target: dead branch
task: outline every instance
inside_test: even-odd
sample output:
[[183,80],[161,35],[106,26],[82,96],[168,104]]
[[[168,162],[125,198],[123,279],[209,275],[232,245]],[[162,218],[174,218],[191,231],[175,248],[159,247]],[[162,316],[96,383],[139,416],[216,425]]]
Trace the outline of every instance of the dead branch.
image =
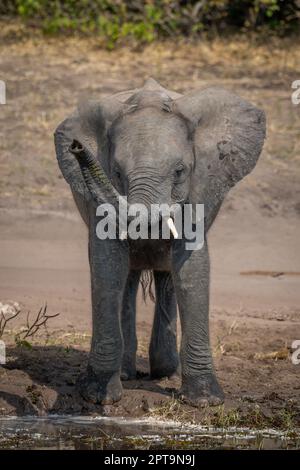
[[[34,336],[41,327],[44,327],[47,332],[47,324],[48,320],[56,317],[60,314],[58,313],[51,315],[47,314],[47,303],[42,307],[41,307],[32,323],[30,323],[30,311],[27,312],[26,319],[25,327],[22,328],[20,332],[16,334],[16,341],[23,341],[28,338]],[[0,338],[2,337],[6,327],[8,323],[17,317],[21,313],[21,309],[19,309],[14,313],[7,317],[1,310],[0,321]]]
[[58,313],[51,315],[47,314],[47,302],[44,307],[41,307],[35,319],[31,325],[30,324],[30,313],[29,311],[27,315],[26,328],[21,331],[18,335],[18,339],[24,340],[35,335],[38,330],[43,326],[46,328],[46,324],[48,320],[56,317],[60,314]]
[[20,314],[21,310],[16,310],[16,312],[8,317],[5,316],[3,312],[1,312],[0,323],[0,338],[2,337],[7,324],[9,322],[15,318]]

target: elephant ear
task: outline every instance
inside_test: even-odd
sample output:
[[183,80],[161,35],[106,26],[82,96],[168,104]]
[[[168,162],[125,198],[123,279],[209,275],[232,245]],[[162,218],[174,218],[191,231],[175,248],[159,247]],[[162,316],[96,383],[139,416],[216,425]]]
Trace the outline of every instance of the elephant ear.
[[57,128],[54,135],[56,153],[59,166],[64,177],[70,185],[72,190],[82,195],[86,200],[90,200],[90,194],[83,177],[78,161],[69,149],[73,140],[77,140],[89,150],[101,163],[104,168],[107,172],[107,130],[110,124],[124,109],[124,104],[113,97],[109,97],[100,102],[85,101],[80,103],[76,112],[61,123]]
[[265,137],[266,120],[264,112],[236,95],[220,88],[213,87],[190,93],[174,101],[173,110],[181,115],[191,122],[194,136],[195,166],[191,184],[190,204],[204,203],[205,207],[206,228],[208,229],[215,217],[227,192],[254,168],[262,149]]

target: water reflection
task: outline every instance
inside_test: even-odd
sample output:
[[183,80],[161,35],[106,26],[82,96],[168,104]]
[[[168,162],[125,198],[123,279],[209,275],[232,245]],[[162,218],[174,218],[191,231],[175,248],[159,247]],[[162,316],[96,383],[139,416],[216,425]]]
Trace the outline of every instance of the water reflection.
[[53,416],[43,417],[14,417],[0,418],[0,448],[17,449],[104,449],[112,450],[123,449],[228,449],[300,449],[300,433],[295,431],[276,431],[271,429],[259,431],[242,428],[219,429],[190,425],[180,425],[179,423],[119,418],[68,416]]

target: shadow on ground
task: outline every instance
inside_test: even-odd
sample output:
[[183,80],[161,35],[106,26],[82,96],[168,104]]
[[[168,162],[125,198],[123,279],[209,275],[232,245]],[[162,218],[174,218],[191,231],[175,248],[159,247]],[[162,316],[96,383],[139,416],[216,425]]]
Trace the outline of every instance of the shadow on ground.
[[[40,415],[47,413],[63,414],[68,413],[90,413],[105,414],[113,408],[117,411],[118,407],[95,405],[84,400],[77,391],[76,380],[86,367],[89,352],[71,347],[53,346],[34,346],[29,350],[17,348],[8,348],[7,355],[11,358],[6,365],[0,368],[1,385],[0,390],[0,404],[2,399],[10,409],[11,413],[20,416],[25,414]],[[147,370],[148,365],[146,358],[138,357],[137,362],[139,370],[137,379],[123,382],[125,406],[126,408],[126,390],[134,390],[145,391],[166,396],[170,396],[169,392],[162,387],[157,381],[150,380]],[[142,401],[141,413],[147,411]]]

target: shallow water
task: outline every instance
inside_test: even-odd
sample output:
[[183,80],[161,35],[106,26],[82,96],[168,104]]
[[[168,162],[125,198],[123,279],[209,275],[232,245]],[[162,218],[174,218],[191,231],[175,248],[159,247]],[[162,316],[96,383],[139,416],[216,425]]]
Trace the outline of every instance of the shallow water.
[[221,429],[195,425],[185,425],[170,421],[164,422],[156,420],[74,416],[62,416],[52,415],[45,417],[10,417],[0,418],[0,448],[13,449],[107,449],[111,450],[122,449],[249,449],[300,449],[300,433],[295,431],[286,432],[268,429],[258,431],[245,428],[235,428]]

